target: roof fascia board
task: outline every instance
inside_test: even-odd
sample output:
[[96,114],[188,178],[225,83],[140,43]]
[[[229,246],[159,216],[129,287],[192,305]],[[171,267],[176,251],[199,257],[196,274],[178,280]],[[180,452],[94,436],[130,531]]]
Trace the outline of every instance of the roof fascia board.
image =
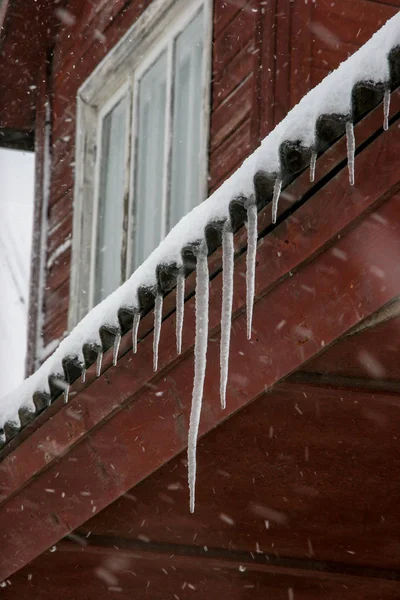
[[[355,187],[349,188],[343,145],[339,147],[339,171],[313,194],[295,213],[283,220],[258,248],[256,299],[254,310],[254,340],[246,342],[245,295],[245,253],[238,254],[235,261],[235,291],[232,327],[231,356],[243,348],[247,358],[237,361],[228,391],[227,410],[221,411],[214,384],[219,375],[219,343],[210,343],[203,412],[200,431],[203,435],[316,355],[356,325],[400,294],[400,265],[392,245],[400,237],[400,224],[397,218],[398,197],[390,198],[400,187],[398,170],[394,169],[400,149],[397,127],[393,126],[383,135],[377,135],[358,154],[358,173],[369,173],[371,163],[380,176],[360,178]],[[133,370],[129,336],[125,336],[120,362],[79,392],[79,385],[73,388],[70,403],[58,412],[8,457],[3,462],[1,471],[3,502],[0,507],[0,529],[5,532],[2,548],[3,558],[0,568],[0,580],[6,578],[186,448],[190,406],[195,296],[187,300],[182,355],[177,357],[170,343],[175,334],[175,315],[169,314],[164,320],[159,353],[160,372],[152,373],[152,335],[142,339]],[[214,338],[219,331],[222,276],[219,272],[210,282],[210,337]],[[330,277],[320,275],[334,266],[340,270],[341,263],[331,250],[333,245],[355,262],[349,286],[349,276],[336,278],[334,294]],[[384,257],[391,275],[391,286],[372,285],[368,256]],[[9,527],[10,514],[17,516],[20,529],[30,531],[30,536],[14,536]],[[377,211],[373,236],[367,237],[368,227],[356,227],[363,219],[368,220],[371,210]],[[93,504],[78,495],[83,483],[91,488]],[[243,248],[244,233],[240,230],[236,236],[237,249]],[[263,209],[260,229],[267,224],[270,211]],[[291,189],[294,194],[304,183],[301,176]],[[315,287],[314,300],[306,290],[311,284]],[[387,235],[387,221],[391,224],[391,236]],[[286,327],[276,328],[283,318]],[[150,328],[151,313],[145,325]],[[363,252],[364,244],[368,244],[368,253]],[[24,503],[32,508],[20,510]],[[263,356],[268,364],[259,362]],[[253,369],[254,363],[263,368]]]
[[[315,193],[315,190],[336,173],[345,160],[346,152],[346,138],[342,137],[318,159],[314,183],[310,183],[308,169],[298,177],[283,191],[279,208],[278,224],[287,212],[292,213],[300,201],[304,201]],[[64,406],[60,397],[41,414],[37,416],[33,423],[23,429],[21,433],[8,443],[0,452],[0,461],[13,451],[28,437],[32,435],[60,410]],[[357,153],[371,139],[382,131],[382,106],[380,104],[355,126]],[[71,385],[70,394],[71,398],[86,391],[97,379],[95,364],[87,371],[85,384],[78,380]],[[270,209],[268,205],[258,214],[258,230],[265,234],[272,230]],[[209,258],[209,270],[211,278],[220,271],[222,262],[222,251],[219,247]],[[141,319],[139,335],[142,340],[152,333],[153,327],[153,311]],[[164,318],[175,310],[175,292],[173,291],[164,298],[163,309]],[[235,246],[237,254],[239,248],[245,248],[247,243],[247,230],[243,226],[235,235]],[[132,348],[131,331],[121,339],[120,352],[121,357]],[[185,295],[189,299],[195,291],[195,272],[186,278]],[[393,116],[400,111],[400,89],[392,93],[391,104]],[[105,372],[112,366],[112,348],[103,357],[103,367]],[[332,223],[337,234],[349,224],[335,219]],[[277,273],[276,278],[282,277],[282,273]],[[303,259],[299,255],[298,264]],[[348,214],[347,218],[351,220],[352,216]],[[335,213],[339,210],[335,207]],[[174,359],[179,358],[174,355]]]

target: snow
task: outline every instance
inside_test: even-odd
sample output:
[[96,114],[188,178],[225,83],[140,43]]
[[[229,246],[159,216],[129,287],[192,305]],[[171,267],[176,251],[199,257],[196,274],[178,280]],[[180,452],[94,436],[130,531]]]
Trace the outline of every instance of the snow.
[[185,283],[185,278],[182,272],[177,276],[176,297],[176,340],[177,354],[181,354],[182,348],[182,338],[184,315],[184,305]]
[[194,513],[195,505],[196,460],[197,441],[202,403],[204,382],[206,369],[206,358],[208,342],[208,325],[209,281],[208,262],[206,249],[202,246],[197,257],[196,274],[196,293],[195,302],[196,322],[194,356],[195,357],[194,378],[188,440],[188,479],[190,495],[190,512]]
[[[8,421],[20,426],[18,412],[21,407],[34,411],[33,396],[35,392],[49,392],[48,375],[58,376],[60,390],[64,391],[62,384],[64,380],[62,361],[67,357],[75,357],[84,365],[83,344],[90,344],[101,349],[100,328],[105,326],[117,335],[120,330],[118,315],[119,309],[124,308],[134,312],[133,351],[137,351],[137,332],[140,316],[138,289],[144,286],[155,288],[157,284],[156,270],[160,264],[174,264],[181,270],[183,266],[181,251],[184,246],[203,242],[205,225],[213,221],[230,221],[229,208],[232,199],[240,197],[248,198],[249,203],[254,196],[254,175],[261,170],[274,177],[278,183],[282,178],[279,149],[283,141],[300,142],[305,148],[316,148],[315,130],[318,117],[328,113],[339,115],[351,123],[352,94],[353,86],[361,80],[384,84],[387,89],[390,75],[387,55],[392,48],[400,44],[400,13],[398,13],[358,51],[301,100],[278,126],[264,139],[259,147],[225,183],[205,201],[188,213],[172,230],[148,258],[122,286],[89,312],[64,340],[40,368],[16,390],[2,399],[0,406],[0,428]],[[194,493],[196,444],[206,363],[208,314],[208,268],[205,248],[198,258],[197,269],[195,371],[189,443],[189,480],[191,491],[191,509],[194,509]],[[257,210],[254,204],[248,207],[247,308],[248,338],[251,334],[254,293],[255,261],[257,242]],[[159,309],[163,299],[159,296],[156,300],[154,343],[156,365],[161,313]],[[348,126],[347,133],[349,145],[349,167],[351,173],[354,154],[352,131]],[[101,374],[102,352],[98,353],[97,374]],[[385,124],[387,120],[389,99],[386,94],[385,107]],[[181,334],[177,323],[177,339],[179,352]],[[276,204],[280,186],[276,183]],[[224,312],[225,328],[229,312]],[[44,185],[45,191],[48,195],[48,180]],[[310,174],[314,176],[315,159]],[[225,336],[224,343],[224,353],[227,348]],[[229,286],[225,290],[229,297]]]
[[226,408],[226,392],[228,377],[231,325],[233,295],[234,267],[234,244],[233,233],[229,226],[225,225],[223,233],[222,244],[223,255],[222,256],[222,273],[223,279],[222,298],[221,321],[220,361],[220,396],[222,409]]
[[247,209],[247,233],[248,241],[246,259],[246,304],[247,326],[247,339],[251,339],[252,322],[255,287],[255,272],[257,243],[257,208],[255,204],[250,204]]

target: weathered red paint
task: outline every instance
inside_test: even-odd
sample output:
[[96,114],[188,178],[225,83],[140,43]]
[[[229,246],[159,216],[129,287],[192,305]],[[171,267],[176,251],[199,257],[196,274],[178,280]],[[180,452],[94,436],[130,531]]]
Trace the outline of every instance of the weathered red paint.
[[[213,191],[238,167],[243,160],[310,86],[318,82],[348,54],[352,52],[388,18],[397,11],[390,4],[358,0],[356,8],[341,0],[331,6],[324,3],[289,3],[279,0],[264,3],[259,0],[228,2],[224,0],[214,0],[213,71],[210,146],[210,170],[209,191]],[[73,167],[74,163],[76,95],[79,87],[103,58],[150,3],[125,0],[110,3],[70,0],[67,8],[76,21],[72,25],[59,24],[54,50],[54,65],[52,75],[54,108],[53,121],[53,159],[49,210],[52,227],[47,250],[48,255],[65,241],[72,231]],[[68,328],[68,294],[60,294],[61,287],[66,290],[70,274],[70,256],[66,251],[46,274],[46,291],[44,301],[44,339],[46,344],[61,337]],[[327,64],[321,62],[321,38],[314,34],[321,21],[321,12],[330,15],[331,21],[323,26],[341,43],[332,48],[324,48],[324,60]],[[350,16],[346,19],[340,18],[341,12]],[[64,208],[53,212],[56,205]],[[61,271],[55,278],[54,269]],[[357,14],[357,24],[351,17]],[[302,35],[292,35],[296,31]]]
[[[56,552],[43,554],[13,576],[4,598],[23,597],[45,599],[57,590],[79,590],[80,596],[90,598],[96,593],[106,598],[115,596],[116,587],[121,598],[142,597],[150,580],[151,597],[185,596],[184,581],[194,584],[197,590],[207,590],[207,597],[216,598],[222,581],[235,599],[250,590],[259,597],[272,592],[283,599],[285,588],[292,587],[296,597],[311,599],[335,593],[340,597],[398,598],[400,587],[397,553],[399,534],[397,473],[399,460],[397,451],[399,396],[310,386],[282,384],[277,389],[265,394],[203,438],[199,444],[197,505],[195,515],[188,514],[186,485],[187,473],[184,457],[178,456],[75,531],[73,540],[58,542]],[[90,502],[95,495],[82,476],[80,493]],[[107,582],[107,574],[114,579],[114,584]],[[364,494],[354,494],[355,489],[362,489]],[[223,514],[232,522],[223,521]]]
[[399,593],[399,583],[395,581],[354,576],[337,573],[332,574],[269,566],[266,562],[262,565],[259,557],[251,564],[204,555],[200,561],[198,556],[163,555],[156,552],[144,552],[110,549],[99,547],[79,548],[70,544],[62,544],[59,552],[45,555],[36,569],[34,563],[12,578],[11,585],[1,592],[6,600],[14,599],[31,600],[32,596],[40,600],[50,600],[62,591],[66,594],[71,590],[79,590],[79,597],[88,600],[97,597],[113,600],[116,596],[124,600],[135,598],[151,598],[157,600],[168,598],[191,599],[196,595],[216,600],[222,596],[227,596],[233,600],[252,600],[271,596],[277,600],[288,600],[293,593],[296,600],[318,600],[322,597],[327,600],[352,600],[359,597],[368,600],[397,600]]
[[[219,375],[217,335],[220,317],[221,275],[215,276],[210,285],[210,341],[201,434],[206,432],[323,349],[354,325],[400,293],[398,197],[394,196],[378,208],[399,187],[398,174],[392,167],[399,153],[397,131],[394,127],[375,140],[357,156],[356,167],[362,172],[372,163],[380,174],[380,178],[358,178],[355,188],[349,188],[346,168],[331,180],[260,244],[258,254],[256,302],[254,313],[254,337],[250,343],[245,341],[244,280],[245,255],[236,260],[234,314],[232,329],[232,357],[244,350],[247,360],[232,362],[227,412],[221,413],[215,385]],[[155,377],[151,370],[152,339],[148,335],[140,344],[140,350],[134,360],[129,351],[122,357],[117,368],[110,368],[59,411],[55,416],[3,461],[3,488],[8,493],[26,485],[0,507],[0,526],[6,532],[3,541],[5,559],[0,567],[0,577],[7,576],[134,485],[183,449],[185,445],[192,380],[192,354],[194,319],[194,298],[187,303],[183,356],[177,358],[171,341],[174,337],[174,318],[164,320],[160,348],[160,371]],[[371,255],[376,266],[390,274],[390,285],[384,286],[370,274]],[[95,500],[79,497],[78,486],[90,485]],[[6,524],[13,513],[19,514],[17,531],[7,531]],[[373,229],[366,211],[374,209],[379,216]],[[29,526],[31,536],[21,542],[20,532]],[[25,485],[29,468],[38,476]],[[120,351],[130,350],[127,335]],[[266,368],[255,371],[261,357]],[[345,227],[348,232],[337,241],[337,236]],[[22,502],[32,509],[21,511]],[[91,429],[107,417],[100,428]],[[155,392],[165,392],[160,401]],[[168,375],[168,385],[162,382]]]

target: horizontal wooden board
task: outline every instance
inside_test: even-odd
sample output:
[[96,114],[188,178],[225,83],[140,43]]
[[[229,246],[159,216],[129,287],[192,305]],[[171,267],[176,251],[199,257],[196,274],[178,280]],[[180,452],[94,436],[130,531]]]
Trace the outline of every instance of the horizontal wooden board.
[[[77,532],[83,539],[87,535],[144,540],[154,543],[172,544],[266,553],[274,557],[307,559],[373,567],[398,568],[400,547],[400,492],[396,475],[400,466],[398,448],[400,395],[375,394],[288,384],[264,396],[204,437],[199,445],[196,512],[192,516],[188,511],[186,454],[180,455],[89,521]],[[174,386],[172,373],[160,390],[170,395]],[[257,368],[268,370],[268,358],[260,355]]]
[[68,189],[65,189],[57,200],[54,198],[55,201],[49,206],[48,223],[48,233],[54,233],[56,229],[60,228],[65,219],[70,217],[68,216],[72,214],[73,206],[73,189],[72,188]]
[[210,146],[210,152],[213,152],[245,119],[249,117],[253,104],[254,88],[254,81],[253,74],[250,74],[225,100],[211,115]]
[[248,4],[248,0],[215,0],[214,5],[214,37],[216,38],[220,35],[222,30],[234,19],[241,10],[245,10],[246,4]]
[[51,294],[47,294],[45,300],[44,308],[44,312],[46,317],[46,320],[49,324],[52,320],[52,316],[60,312],[61,309],[62,313],[68,307],[69,291],[69,277]]
[[318,600],[322,597],[327,600],[352,600],[359,597],[365,600],[398,600],[400,589],[399,582],[342,575],[331,575],[315,572],[303,572],[299,569],[281,569],[263,564],[256,555],[253,564],[213,557],[181,556],[172,553],[165,555],[154,552],[129,551],[117,548],[85,547],[71,548],[72,544],[63,543],[52,553],[47,553],[10,579],[10,584],[1,591],[5,600],[32,600],[51,600],[61,595],[72,599],[77,592],[82,600],[91,600],[97,597],[107,600],[141,598],[149,598],[157,600],[187,600],[197,596],[217,600],[222,596],[235,600],[252,600],[272,597],[277,600]]
[[337,49],[342,42],[348,42],[360,47],[389,19],[398,12],[396,8],[385,3],[380,4],[366,0],[353,0],[349,2],[345,0],[337,0],[333,2],[329,0],[319,0],[315,3],[311,3],[311,29],[313,36],[317,36],[327,49]]
[[67,297],[57,308],[48,315],[45,315],[45,323],[43,327],[43,332],[42,336],[44,348],[54,342],[62,339],[68,331],[68,304]]
[[255,49],[254,39],[251,39],[246,45],[226,66],[223,72],[213,78],[212,85],[212,110],[214,111],[233,91],[239,85],[253,72],[256,64],[254,55]]
[[[324,353],[306,365],[305,370],[311,373],[335,375],[358,378],[365,380],[390,381],[400,381],[400,366],[399,362],[400,344],[400,316],[380,324],[339,341]],[[376,272],[372,269],[372,276],[379,276],[382,280],[382,285],[391,285],[390,272]]]
[[217,37],[214,41],[213,56],[213,69],[214,75],[218,74],[222,71],[224,71],[226,66],[235,56],[248,42],[255,34],[258,10],[257,6],[258,4],[257,0],[250,0],[241,11],[237,13],[235,17],[224,30],[221,36]]
[[47,274],[46,281],[47,291],[51,293],[55,291],[65,280],[69,278],[70,265],[71,259],[71,247],[69,247],[66,252],[62,255],[58,261],[53,263],[53,265],[47,269]]
[[213,190],[221,184],[243,161],[251,152],[252,148],[251,131],[251,120],[247,119],[243,124],[239,126],[237,130],[222,143],[210,156],[209,173],[210,171],[209,187]]
[[72,210],[67,212],[63,220],[58,222],[58,227],[50,232],[47,239],[47,258],[49,258],[54,251],[67,239],[71,237],[72,233]]

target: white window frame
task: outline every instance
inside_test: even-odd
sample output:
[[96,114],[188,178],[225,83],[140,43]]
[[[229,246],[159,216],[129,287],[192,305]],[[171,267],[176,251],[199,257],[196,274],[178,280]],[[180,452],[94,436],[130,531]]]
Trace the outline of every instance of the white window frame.
[[[97,253],[98,215],[100,196],[100,183],[101,159],[100,150],[102,146],[103,123],[106,116],[126,94],[128,100],[127,105],[128,105],[127,126],[125,141],[125,156],[128,160],[129,155],[130,133],[131,122],[130,118],[131,114],[131,96],[130,92],[131,82],[131,77],[129,77],[121,86],[105,103],[98,112],[96,142],[96,146],[98,153],[95,168],[93,192],[93,210],[91,240],[91,258],[89,278],[89,305],[91,308],[94,304],[95,286],[95,268]],[[127,181],[125,181],[125,188],[127,187]]]
[[[103,60],[79,89],[77,97],[75,169],[71,278],[70,283],[69,324],[70,330],[93,307],[97,234],[97,229],[102,121],[107,114],[124,95],[128,93],[128,124],[126,140],[126,192],[128,204],[128,217],[126,247],[126,263],[125,278],[131,272],[133,236],[129,234],[134,228],[134,170],[136,134],[134,112],[137,106],[138,82],[141,76],[163,50],[167,49],[167,60],[172,61],[172,43],[178,33],[186,27],[202,7],[204,16],[204,54],[202,80],[202,100],[201,153],[199,162],[201,189],[199,198],[207,198],[209,116],[210,112],[212,30],[212,16],[213,0],[154,0],[151,4]],[[165,231],[167,203],[167,177],[165,177],[162,203],[164,235]],[[171,86],[169,81],[168,91],[167,122],[168,131],[171,126]],[[168,152],[164,153],[164,160],[168,161]],[[168,72],[171,78],[172,68],[171,63]],[[169,144],[170,140],[166,138],[165,143]]]

